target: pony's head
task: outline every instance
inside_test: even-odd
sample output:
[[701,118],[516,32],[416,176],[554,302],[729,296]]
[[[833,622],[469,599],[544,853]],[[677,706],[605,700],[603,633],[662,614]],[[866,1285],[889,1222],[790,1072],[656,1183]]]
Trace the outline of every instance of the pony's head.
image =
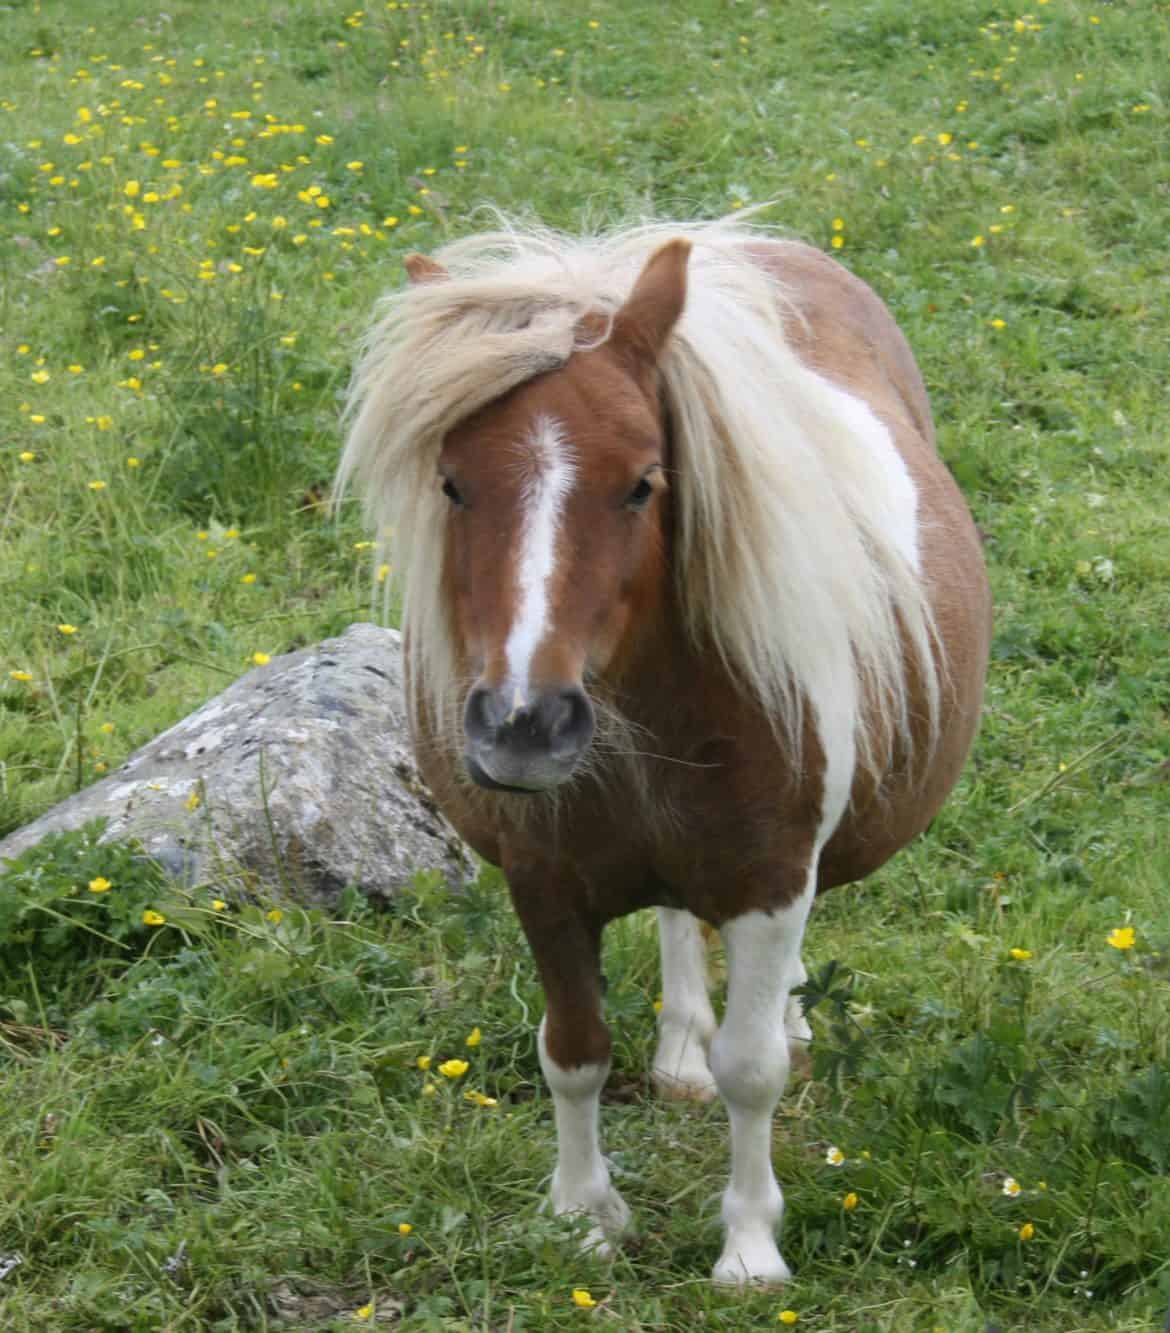
[[[371,519],[391,542],[402,601],[410,709],[428,743],[465,753],[470,774],[483,785],[531,791],[551,790],[608,747],[592,741],[595,708],[604,703],[616,748],[626,749],[650,710],[628,706],[655,690],[656,663],[671,660],[677,630],[723,670],[799,760],[807,703],[851,733],[861,763],[878,775],[889,759],[891,737],[909,734],[912,710],[937,719],[938,691],[931,611],[917,565],[916,492],[885,423],[841,383],[802,362],[787,334],[803,317],[776,270],[785,252],[737,218],[708,224],[651,223],[584,240],[515,227],[449,243],[436,261],[413,255],[406,263],[411,283],[387,296],[350,386],[350,433],[338,471],[337,494],[359,482]],[[911,700],[906,653],[923,681],[924,698]]]
[[[572,775],[593,738],[595,715],[585,682],[619,666],[654,620],[654,611],[669,594],[667,445],[659,399],[657,362],[684,307],[689,242],[675,239],[649,258],[627,299],[612,316],[585,315],[597,324],[593,344],[573,353],[563,366],[520,384],[453,427],[443,438],[432,483],[448,505],[443,552],[444,594],[454,646],[471,683],[462,709],[465,765],[474,782],[491,789],[543,792]],[[444,270],[432,261],[413,256],[407,268],[414,282],[443,282]]]

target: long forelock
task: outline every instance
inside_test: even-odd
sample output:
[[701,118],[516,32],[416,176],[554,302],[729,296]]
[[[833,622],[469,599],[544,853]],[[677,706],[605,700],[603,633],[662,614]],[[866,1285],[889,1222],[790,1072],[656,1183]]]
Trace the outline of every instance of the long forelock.
[[[441,588],[446,508],[434,478],[439,452],[447,432],[522,383],[566,365],[573,353],[601,343],[650,253],[680,234],[692,242],[686,307],[659,365],[674,450],[675,573],[680,603],[696,643],[713,646],[737,681],[760,703],[790,746],[798,748],[806,702],[824,700],[827,680],[840,691],[861,763],[877,771],[911,728],[907,659],[920,685],[930,735],[938,722],[938,669],[930,610],[913,561],[895,538],[895,497],[887,463],[873,449],[855,400],[802,364],[783,334],[784,289],[746,250],[766,233],[731,220],[707,224],[655,223],[580,240],[545,230],[508,229],[456,241],[437,254],[451,278],[408,287],[387,297],[363,350],[349,394],[349,434],[338,472],[337,491],[356,482],[381,539],[389,543],[402,600],[411,698],[440,736],[457,745],[465,672]],[[865,724],[877,713],[885,727]]]

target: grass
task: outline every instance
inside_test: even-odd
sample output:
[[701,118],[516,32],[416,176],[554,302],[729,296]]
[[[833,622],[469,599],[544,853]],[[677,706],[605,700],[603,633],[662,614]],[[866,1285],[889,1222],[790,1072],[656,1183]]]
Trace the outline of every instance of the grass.
[[[933,397],[942,447],[984,530],[998,608],[994,658],[982,738],[960,789],[928,834],[872,880],[823,899],[809,931],[817,1078],[790,1090],[776,1116],[775,1161],[788,1200],[783,1249],[797,1276],[783,1295],[711,1290],[727,1139],[722,1110],[665,1107],[645,1094],[658,980],[649,920],[611,927],[605,958],[616,1053],[604,1134],[640,1232],[611,1268],[574,1255],[566,1225],[539,1212],[554,1145],[532,1035],[542,1001],[501,884],[491,873],[464,899],[422,880],[385,916],[347,899],[335,920],[264,899],[215,909],[210,886],[183,897],[126,851],[68,838],[29,855],[0,887],[0,1253],[24,1259],[0,1281],[2,1323],[13,1330],[339,1328],[391,1320],[407,1328],[757,1328],[788,1307],[814,1330],[1158,1329],[1170,1300],[1167,756],[1170,751],[1164,337],[1170,303],[1163,271],[1170,9],[1056,0],[1023,11],[968,1],[857,0],[809,12],[725,3],[458,4],[147,6],[9,4],[0,88],[0,411],[0,834],[89,782],[224,686],[252,657],[316,641],[372,613],[371,552],[353,516],[336,528],[322,512],[351,352],[378,292],[398,281],[400,256],[476,226],[483,201],[569,227],[644,211],[706,216],[774,197],[778,224],[837,253],[887,299],[916,349]],[[470,1064],[458,1080],[435,1072],[456,1055]],[[1106,943],[1129,925],[1132,949]]]

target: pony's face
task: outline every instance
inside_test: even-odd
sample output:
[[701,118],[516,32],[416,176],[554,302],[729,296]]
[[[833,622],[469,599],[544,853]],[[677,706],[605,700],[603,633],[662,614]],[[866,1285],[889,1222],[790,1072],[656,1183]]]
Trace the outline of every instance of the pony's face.
[[603,345],[574,354],[564,368],[521,386],[453,430],[444,441],[435,481],[448,500],[443,589],[459,646],[474,678],[464,709],[464,754],[470,777],[491,789],[539,791],[554,787],[572,775],[594,736],[594,710],[586,691],[587,680],[617,671],[657,620],[655,613],[669,594],[669,463],[658,395],[656,360],[683,305],[687,247],[673,242],[652,257]]

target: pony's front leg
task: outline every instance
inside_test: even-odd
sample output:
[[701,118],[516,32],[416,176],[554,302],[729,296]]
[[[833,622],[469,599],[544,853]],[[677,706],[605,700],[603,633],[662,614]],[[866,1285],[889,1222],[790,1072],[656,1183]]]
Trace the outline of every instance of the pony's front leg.
[[722,1200],[722,1215],[726,1230],[724,1248],[713,1274],[715,1282],[739,1285],[750,1283],[777,1284],[791,1275],[776,1245],[775,1232],[783,1210],[783,1197],[771,1165],[772,1115],[789,1073],[789,1058],[786,1013],[790,990],[801,981],[800,947],[813,893],[812,883],[785,908],[750,912],[727,923],[722,930],[729,970],[726,1014],[711,1047],[711,1068],[728,1113],[731,1142],[731,1175]]
[[549,1196],[555,1214],[584,1214],[590,1221],[584,1247],[607,1256],[628,1225],[631,1213],[612,1183],[601,1151],[599,1127],[600,1094],[610,1070],[610,1037],[601,1012],[600,926],[574,918],[538,922],[521,908],[520,913],[544,987],[547,1009],[537,1037],[540,1065],[552,1095],[557,1138],[557,1158]]
[[609,1071],[609,1060],[563,1065],[547,1048],[547,1015],[538,1034],[541,1068],[552,1093],[557,1137],[557,1162],[551,1182],[550,1201],[556,1215],[583,1214],[590,1221],[583,1248],[609,1257],[613,1246],[629,1226],[630,1210],[621,1195],[611,1184],[608,1168],[600,1151],[599,1120],[599,1096]]

